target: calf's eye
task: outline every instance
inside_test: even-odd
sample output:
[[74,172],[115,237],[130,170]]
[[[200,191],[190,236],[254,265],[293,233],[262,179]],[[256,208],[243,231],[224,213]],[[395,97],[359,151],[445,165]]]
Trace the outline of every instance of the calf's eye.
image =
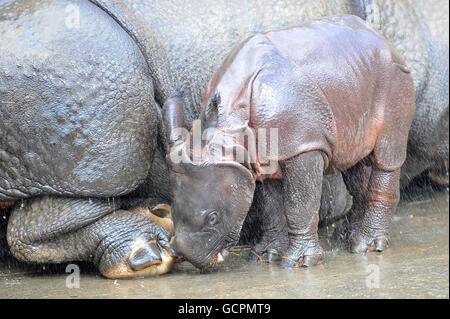
[[217,213],[212,212],[214,213],[209,214],[208,220],[210,225],[213,225],[217,223],[218,219]]

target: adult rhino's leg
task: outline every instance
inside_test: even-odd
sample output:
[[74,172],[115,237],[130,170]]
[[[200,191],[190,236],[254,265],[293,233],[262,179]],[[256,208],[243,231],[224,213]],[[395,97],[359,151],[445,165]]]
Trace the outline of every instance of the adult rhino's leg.
[[448,160],[437,164],[428,171],[428,177],[436,183],[440,185],[447,186],[449,185],[449,162]]
[[[449,185],[448,161],[449,137],[449,125],[448,121],[449,117],[448,102],[447,109],[443,110],[435,109],[430,109],[426,119],[422,114],[414,120],[408,143],[408,155],[401,172],[401,188],[406,187],[411,180],[420,173],[427,172],[429,177],[435,182],[441,185]],[[448,91],[442,95],[448,96]]]
[[[400,185],[403,190],[414,178],[426,170],[444,162],[448,162],[449,156],[448,114],[449,102],[449,80],[448,1],[442,0],[399,0],[395,1],[383,0],[363,0],[358,2],[362,5],[363,17],[382,33],[403,57],[407,65],[411,70],[414,81],[416,108],[416,114],[410,129],[408,141],[408,155],[402,168]],[[443,176],[438,172],[438,180],[445,182],[445,171]]]
[[324,164],[324,160],[320,151],[311,151],[297,156],[282,163],[283,181],[283,196],[287,223],[288,227],[289,245],[282,257],[282,265],[290,267],[301,266],[311,266],[320,263],[323,259],[323,250],[319,244],[318,233],[319,212],[322,185]]
[[127,278],[165,273],[169,270],[173,262],[169,245],[171,233],[153,222],[142,214],[118,209],[118,203],[111,200],[89,199],[76,199],[49,197],[44,197],[39,199],[27,200],[14,209],[10,217],[7,232],[7,238],[12,254],[18,259],[26,262],[39,263],[59,263],[73,261],[88,261],[93,262],[104,276],[111,278]]
[[257,237],[251,244],[252,249],[250,255],[251,261],[274,261],[279,259],[281,253],[286,250],[288,242],[286,217],[284,215],[284,209],[282,193],[282,185],[280,180],[266,180],[261,183],[257,183],[256,187],[254,200],[248,216],[251,218],[251,233]]
[[[432,100],[428,109],[423,110],[421,104],[417,104],[417,113],[411,127],[408,145],[408,155],[401,171],[401,189],[405,188],[414,177],[423,172],[428,172],[431,179],[437,183],[443,185],[448,185],[448,165],[449,143],[449,117],[448,102],[445,110],[440,104]],[[448,87],[447,92],[438,94],[448,97]]]

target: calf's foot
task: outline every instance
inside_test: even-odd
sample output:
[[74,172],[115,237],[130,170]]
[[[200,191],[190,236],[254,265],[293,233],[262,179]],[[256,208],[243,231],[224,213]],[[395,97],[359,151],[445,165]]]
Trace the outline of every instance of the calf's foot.
[[382,235],[384,236],[373,236],[361,233],[362,232],[356,232],[349,240],[349,250],[353,253],[364,253],[368,251],[374,251],[381,252],[389,248],[389,240],[388,236]]
[[349,248],[352,253],[364,253],[368,251],[376,251],[381,252],[385,250],[389,247],[389,226],[392,215],[397,205],[399,198],[399,189],[400,169],[393,171],[384,171],[374,166],[367,189],[365,211],[359,229],[350,236],[349,241]]
[[288,244],[287,225],[284,210],[282,192],[282,183],[278,180],[267,180],[262,183],[257,183],[253,202],[247,218],[247,231],[252,237],[250,245],[252,249],[249,255],[250,261],[261,262],[274,262],[280,260],[281,252],[286,250]]
[[298,267],[302,266],[307,267],[319,264],[323,261],[323,250],[319,243],[318,233],[319,213],[322,185],[322,181],[324,165],[324,158],[322,153],[318,151],[312,151],[297,156],[284,162],[282,166],[283,176],[283,195],[289,240],[288,250],[284,252],[281,261],[281,265],[287,267]]
[[249,256],[249,260],[255,262],[275,262],[280,260],[280,252],[277,250],[273,249],[269,249],[259,253],[253,249],[251,249]]
[[389,239],[386,237],[377,238],[367,237],[362,235],[358,233],[350,240],[350,251],[353,253],[362,254],[368,251],[376,251],[381,252],[389,248]]
[[284,267],[310,267],[322,263],[324,259],[324,254],[323,250],[318,242],[318,239],[313,239],[306,241],[302,241],[302,243],[294,248],[290,248],[286,254],[281,257],[281,265]]

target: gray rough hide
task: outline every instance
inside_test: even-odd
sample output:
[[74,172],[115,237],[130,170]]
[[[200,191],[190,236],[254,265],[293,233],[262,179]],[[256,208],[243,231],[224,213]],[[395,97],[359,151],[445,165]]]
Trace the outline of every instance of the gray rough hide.
[[[186,127],[198,116],[205,84],[232,47],[254,33],[293,26],[316,17],[343,13],[356,14],[367,20],[383,33],[403,55],[415,78],[417,113],[410,135],[408,159],[403,170],[403,184],[407,183],[415,175],[439,162],[448,161],[448,3],[444,1],[407,0],[391,1],[378,0],[292,1],[221,0],[217,1],[143,1],[91,1],[43,0],[39,1],[1,0],[0,6],[0,202],[41,195],[112,197],[130,193],[138,187],[137,194],[144,197],[156,192],[159,197],[168,198],[167,173],[162,155],[158,153],[159,107],[177,86],[182,85],[186,90],[189,102],[186,107]],[[74,27],[67,24],[72,4],[79,9],[80,24]]]

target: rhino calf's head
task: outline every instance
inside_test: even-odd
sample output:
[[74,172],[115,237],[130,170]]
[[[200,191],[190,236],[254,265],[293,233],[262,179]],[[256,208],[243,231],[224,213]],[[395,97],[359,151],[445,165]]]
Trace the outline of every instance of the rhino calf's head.
[[[242,226],[253,199],[255,184],[252,173],[243,165],[235,161],[214,155],[211,144],[207,141],[211,134],[201,129],[202,125],[211,129],[210,124],[214,122],[215,114],[202,115],[202,120],[197,122],[189,132],[183,129],[183,95],[178,92],[169,98],[164,107],[164,121],[166,126],[168,139],[167,158],[170,170],[173,199],[172,205],[175,230],[174,243],[173,248],[196,267],[203,269],[210,268],[223,261],[229,250],[238,242]],[[200,141],[195,141],[196,129],[205,138]]]

